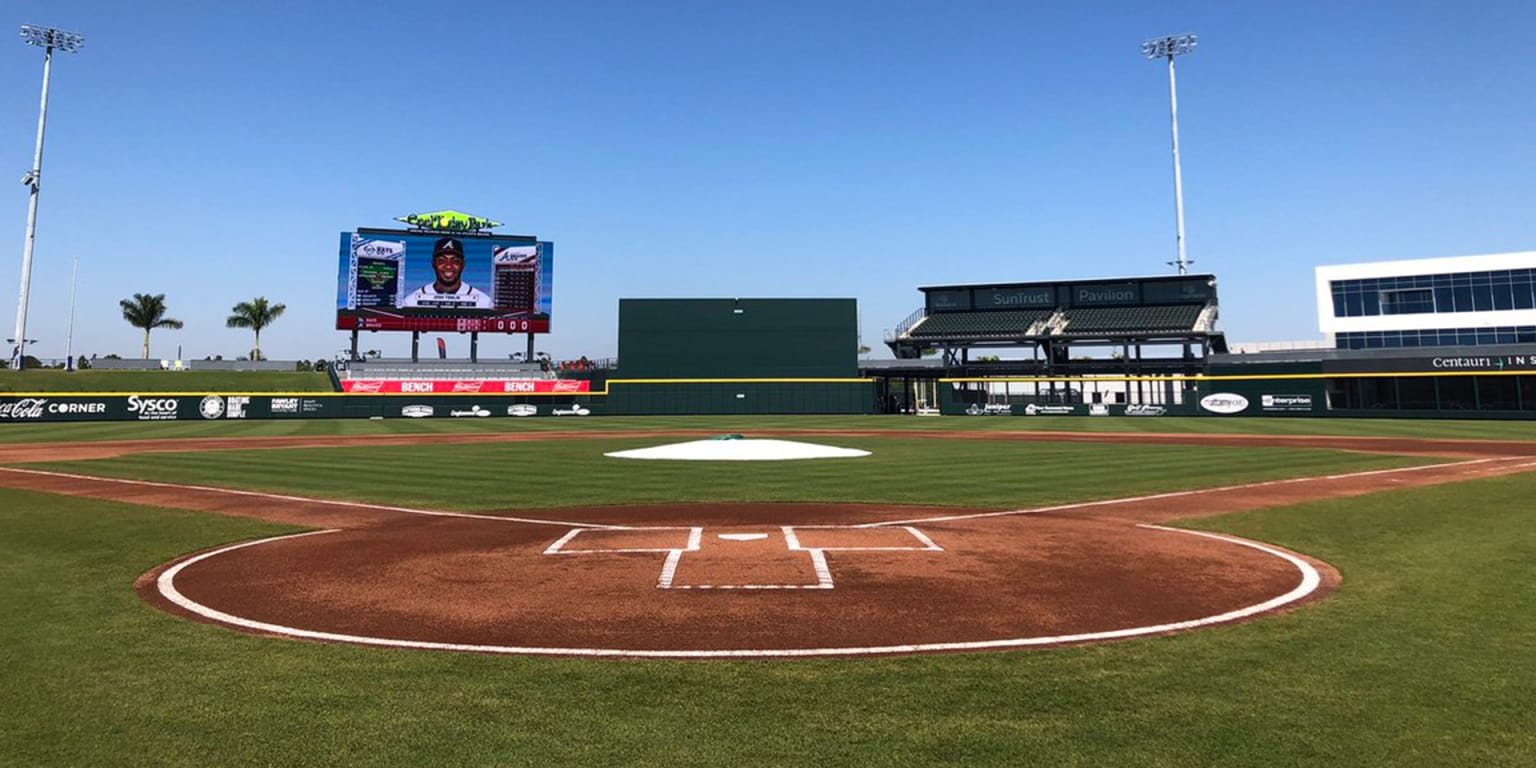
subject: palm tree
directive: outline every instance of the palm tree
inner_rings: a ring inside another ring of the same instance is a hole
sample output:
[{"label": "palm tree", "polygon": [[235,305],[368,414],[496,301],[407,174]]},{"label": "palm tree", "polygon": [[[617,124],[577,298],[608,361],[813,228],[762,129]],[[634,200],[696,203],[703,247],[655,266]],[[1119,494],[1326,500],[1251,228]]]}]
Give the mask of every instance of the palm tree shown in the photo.
[{"label": "palm tree", "polygon": [[257,297],[250,301],[238,303],[232,307],[232,313],[226,322],[228,328],[249,328],[255,331],[255,345],[252,356],[252,360],[260,360],[260,332],[281,316],[287,307],[283,303],[270,304],[265,297]]},{"label": "palm tree", "polygon": [[182,329],[184,324],[180,320],[166,317],[165,294],[152,295],[135,293],[131,300],[125,299],[120,301],[123,318],[133,326],[144,329],[143,357],[148,360],[150,331],[155,328]]}]

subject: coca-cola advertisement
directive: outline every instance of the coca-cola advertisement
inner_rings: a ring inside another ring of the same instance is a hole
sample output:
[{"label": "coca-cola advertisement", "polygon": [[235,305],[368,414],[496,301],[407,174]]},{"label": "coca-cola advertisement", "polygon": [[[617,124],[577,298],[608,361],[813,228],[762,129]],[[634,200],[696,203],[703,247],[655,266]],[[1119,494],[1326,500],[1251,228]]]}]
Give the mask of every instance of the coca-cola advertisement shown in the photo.
[{"label": "coca-cola advertisement", "polygon": [[0,419],[15,420],[38,419],[42,418],[47,400],[42,398],[26,398],[15,401],[0,403]]},{"label": "coca-cola advertisement", "polygon": [[57,420],[85,420],[104,417],[107,413],[107,403],[100,401],[63,400],[47,398],[25,397],[7,401],[0,401],[0,421]]}]

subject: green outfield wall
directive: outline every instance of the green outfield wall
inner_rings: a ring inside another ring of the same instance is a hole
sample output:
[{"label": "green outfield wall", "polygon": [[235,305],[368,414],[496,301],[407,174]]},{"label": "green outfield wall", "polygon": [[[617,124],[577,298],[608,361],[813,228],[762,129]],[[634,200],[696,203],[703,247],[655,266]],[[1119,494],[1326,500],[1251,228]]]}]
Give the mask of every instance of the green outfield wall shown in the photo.
[{"label": "green outfield wall", "polygon": [[820,379],[786,380],[721,379],[717,380],[661,380],[639,381],[617,380],[610,382],[606,405],[609,413],[633,415],[733,414],[871,414],[876,412],[875,381],[864,379]]},{"label": "green outfield wall", "polygon": [[[0,395],[0,424],[81,421],[154,421],[349,418],[470,418],[575,417],[598,415],[771,414],[877,414],[877,381],[870,379],[748,379],[612,380],[598,392],[556,395],[269,393],[30,393]],[[939,411],[945,416],[1052,416],[1351,417],[1498,419],[1536,419],[1536,374],[1509,372],[1466,374],[1277,375],[1265,377],[1110,378],[1078,379],[940,379]],[[1034,385],[1034,394],[1018,394],[1025,385]],[[1007,395],[998,389],[1007,382],[1013,384]]]},{"label": "green outfield wall", "polygon": [[1306,417],[1478,419],[1536,419],[1536,374],[1522,370],[1416,371],[1345,374],[1329,372],[1287,373],[1153,377],[1001,378],[939,379],[940,410],[943,415],[990,416],[1085,415],[1245,417]]},{"label": "green outfield wall", "polygon": [[598,392],[537,395],[431,394],[257,393],[34,393],[0,394],[0,425],[14,423],[85,421],[185,421],[341,418],[465,418],[578,417],[596,415],[723,414],[869,414],[875,412],[875,382],[865,379],[705,379],[701,380],[607,381]]},{"label": "green outfield wall", "polygon": [[554,416],[585,416],[601,411],[601,405],[585,402],[586,398],[538,398],[521,396],[423,395],[351,395],[320,393],[250,393],[232,394],[210,393],[162,393],[125,395],[118,393],[36,393],[0,396],[0,424],[15,423],[83,421],[190,421],[343,418],[472,418]]},{"label": "green outfield wall", "polygon": [[619,307],[619,376],[626,379],[699,379],[722,378],[828,379],[857,377],[858,329],[857,305],[854,299],[621,299]]}]

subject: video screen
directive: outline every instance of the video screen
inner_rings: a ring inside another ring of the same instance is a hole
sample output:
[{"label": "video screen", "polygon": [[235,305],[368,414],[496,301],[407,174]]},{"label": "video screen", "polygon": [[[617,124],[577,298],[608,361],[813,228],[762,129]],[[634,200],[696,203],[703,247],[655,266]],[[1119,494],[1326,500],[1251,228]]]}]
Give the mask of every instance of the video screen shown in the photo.
[{"label": "video screen", "polygon": [[498,333],[549,333],[553,269],[553,243],[525,238],[488,235],[377,230],[340,233],[337,330],[468,331]]}]

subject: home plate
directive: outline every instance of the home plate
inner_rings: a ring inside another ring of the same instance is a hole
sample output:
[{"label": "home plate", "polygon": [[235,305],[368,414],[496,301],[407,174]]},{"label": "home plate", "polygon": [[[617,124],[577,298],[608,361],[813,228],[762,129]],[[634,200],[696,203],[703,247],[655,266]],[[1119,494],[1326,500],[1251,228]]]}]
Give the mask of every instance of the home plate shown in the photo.
[{"label": "home plate", "polygon": [[722,437],[646,448],[604,453],[609,457],[633,459],[717,461],[762,461],[859,457],[871,455],[866,451],[800,442],[768,439],[748,439],[736,434]]},{"label": "home plate", "polygon": [[723,533],[717,535],[720,539],[732,541],[749,541],[762,539],[766,539],[768,535],[765,533]]}]

